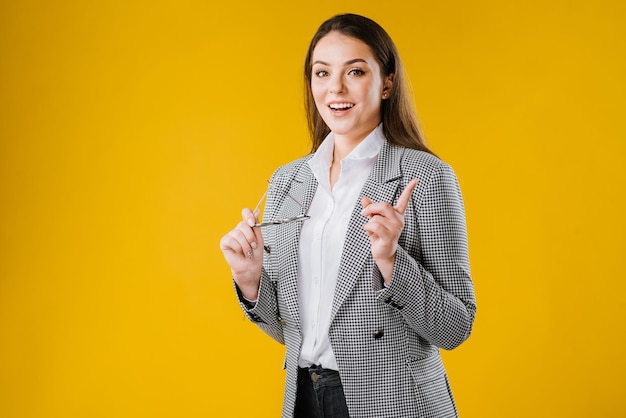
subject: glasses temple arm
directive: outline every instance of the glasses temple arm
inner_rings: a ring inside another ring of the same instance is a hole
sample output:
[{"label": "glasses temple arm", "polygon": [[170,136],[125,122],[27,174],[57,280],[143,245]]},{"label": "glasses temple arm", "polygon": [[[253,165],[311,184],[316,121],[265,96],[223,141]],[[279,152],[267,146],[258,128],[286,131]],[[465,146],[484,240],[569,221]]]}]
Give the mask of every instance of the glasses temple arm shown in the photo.
[{"label": "glasses temple arm", "polygon": [[304,214],[306,215],[308,211],[308,208],[307,208],[301,203],[286,191],[284,193],[292,200],[301,207],[305,211]]}]

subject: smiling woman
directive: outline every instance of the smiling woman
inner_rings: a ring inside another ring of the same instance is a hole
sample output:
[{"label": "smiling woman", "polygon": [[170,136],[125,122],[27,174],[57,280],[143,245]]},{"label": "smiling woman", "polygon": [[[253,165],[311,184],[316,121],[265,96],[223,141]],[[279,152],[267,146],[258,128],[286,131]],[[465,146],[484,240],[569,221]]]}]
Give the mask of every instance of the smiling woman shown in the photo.
[{"label": "smiling woman", "polygon": [[[330,65],[314,54],[328,54],[328,60],[334,55],[345,53],[349,54],[343,57],[339,56],[339,62],[350,68],[346,68],[348,74],[354,78],[364,75],[364,69],[359,66],[369,67],[370,72],[378,70],[378,74],[369,74],[373,77],[380,76],[381,84],[376,99],[380,108],[379,118],[383,123],[383,130],[388,141],[393,144],[424,151],[430,152],[424,142],[406,83],[403,64],[394,42],[378,24],[369,19],[359,21],[346,18],[342,20],[330,19],[320,26],[310,43],[304,66],[305,105],[309,127],[312,138],[312,152],[315,152],[331,130],[318,108],[318,103],[313,91],[316,85],[315,78],[321,76],[325,77],[330,75],[326,68],[321,69],[322,73],[317,74],[316,64]],[[345,42],[333,43],[328,40],[339,37]],[[349,51],[341,51],[342,48],[353,48]]]},{"label": "smiling woman", "polygon": [[[381,122],[381,99],[387,99],[393,83],[393,74],[384,74],[368,45],[356,39],[337,32],[331,32],[319,41],[313,53],[311,88],[316,106],[327,126],[333,133],[337,142],[334,152],[334,160],[340,161]],[[340,149],[337,144],[345,144],[347,149]],[[334,184],[332,174],[330,184]]]},{"label": "smiling woman", "polygon": [[[282,417],[382,417],[413,416],[437,418],[458,416],[438,348],[453,349],[466,340],[471,333],[476,309],[473,286],[470,275],[463,203],[456,178],[450,167],[431,153],[425,146],[405,87],[400,57],[388,34],[376,23],[363,16],[348,14],[335,16],[322,24],[311,41],[305,63],[305,96],[313,153],[278,169],[271,180],[262,224],[257,210],[243,209],[241,222],[221,239],[220,247],[231,270],[242,309],[250,319],[275,340],[286,345],[286,384]],[[273,221],[306,217],[306,222]]]}]

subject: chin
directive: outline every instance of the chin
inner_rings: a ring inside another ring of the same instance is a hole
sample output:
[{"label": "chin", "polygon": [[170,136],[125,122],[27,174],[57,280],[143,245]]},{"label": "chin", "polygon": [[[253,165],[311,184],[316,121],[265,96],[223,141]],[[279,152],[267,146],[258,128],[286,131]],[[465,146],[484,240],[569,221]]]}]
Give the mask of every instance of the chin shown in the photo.
[{"label": "chin", "polygon": [[338,135],[348,135],[355,132],[359,130],[358,127],[357,127],[352,124],[349,125],[344,123],[338,123],[335,121],[330,121],[330,123],[326,122],[326,124],[332,132]]}]

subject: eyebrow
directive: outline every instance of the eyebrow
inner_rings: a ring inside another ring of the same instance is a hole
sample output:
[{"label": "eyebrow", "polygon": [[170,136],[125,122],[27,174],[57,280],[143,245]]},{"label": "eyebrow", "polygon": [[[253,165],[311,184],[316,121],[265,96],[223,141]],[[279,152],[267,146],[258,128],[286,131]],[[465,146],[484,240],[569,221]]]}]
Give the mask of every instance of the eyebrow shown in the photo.
[{"label": "eyebrow", "polygon": [[[360,62],[367,64],[367,61],[364,59],[360,58],[356,58],[345,62],[344,65],[344,66],[349,65],[351,65],[355,63]],[[329,66],[331,65],[321,60],[316,60],[316,61],[312,63],[312,65],[319,64]]]}]

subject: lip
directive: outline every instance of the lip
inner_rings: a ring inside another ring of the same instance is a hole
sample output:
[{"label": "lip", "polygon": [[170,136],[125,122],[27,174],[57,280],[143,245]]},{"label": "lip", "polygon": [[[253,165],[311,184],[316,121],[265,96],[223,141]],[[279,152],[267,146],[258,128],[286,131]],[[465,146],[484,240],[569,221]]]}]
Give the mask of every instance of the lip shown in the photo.
[{"label": "lip", "polygon": [[[342,115],[347,113],[351,110],[356,106],[356,104],[352,102],[344,100],[338,100],[336,101],[331,101],[326,104],[327,107],[332,114],[337,115]],[[350,105],[350,107],[345,107],[337,109],[333,109],[332,105]]]}]

